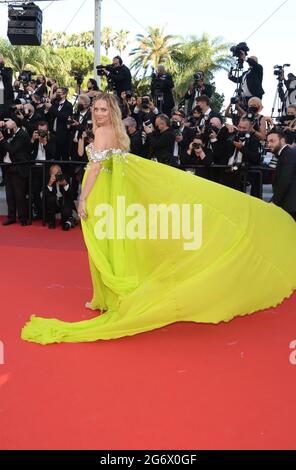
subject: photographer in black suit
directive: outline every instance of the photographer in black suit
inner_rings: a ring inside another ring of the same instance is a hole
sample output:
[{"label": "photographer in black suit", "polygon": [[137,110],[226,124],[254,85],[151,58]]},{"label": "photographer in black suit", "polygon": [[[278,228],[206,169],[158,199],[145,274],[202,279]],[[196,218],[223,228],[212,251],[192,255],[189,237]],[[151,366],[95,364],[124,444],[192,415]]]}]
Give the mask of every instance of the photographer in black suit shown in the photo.
[{"label": "photographer in black suit", "polygon": [[241,84],[241,95],[246,101],[252,97],[257,97],[261,99],[265,93],[262,87],[263,77],[263,68],[258,62],[258,57],[252,56],[246,60],[247,52],[243,51],[240,52],[241,62],[246,61],[249,65],[249,69],[246,71],[238,78],[232,75],[232,70],[229,74],[229,78],[232,82]]},{"label": "photographer in black suit", "polygon": [[148,149],[146,144],[147,143],[143,144],[143,140],[142,133],[141,131],[137,129],[137,122],[134,118],[130,117],[128,117],[123,120],[124,126],[125,124],[126,131],[130,139],[130,152],[135,155],[137,155],[143,157],[147,157],[148,155]]},{"label": "photographer in black suit", "polygon": [[170,126],[170,119],[165,115],[161,114],[157,116],[155,123],[157,130],[153,130],[152,126],[144,126],[144,130],[147,135],[147,141],[150,148],[152,157],[155,157],[161,163],[167,164],[169,165],[173,163],[173,157],[175,141],[175,134]]},{"label": "photographer in black suit", "polygon": [[5,67],[5,62],[4,58],[0,55],[0,119],[6,117],[8,114],[8,110],[9,106],[13,104],[14,98],[14,93],[12,84],[13,76],[13,72],[12,68]]},{"label": "photographer in black suit", "polygon": [[[5,169],[5,182],[6,196],[8,208],[8,219],[1,224],[6,226],[11,224],[16,223],[16,214],[18,213],[19,220],[22,226],[27,226],[26,190],[29,172],[29,167],[24,165],[8,166]],[[0,151],[1,160],[5,163],[19,163],[29,161],[30,157],[30,140],[28,134],[18,126],[15,121],[10,120],[5,123],[0,122]]]},{"label": "photographer in black suit", "polygon": [[61,167],[57,165],[53,165],[50,169],[50,178],[47,186],[45,195],[46,199],[47,219],[49,229],[56,229],[56,214],[61,212],[61,223],[63,231],[67,231],[75,226],[74,220],[72,214],[74,203],[72,189],[69,183],[69,178],[62,173]]},{"label": "photographer in black suit", "polygon": [[111,81],[114,85],[116,92],[117,96],[120,97],[122,92],[125,91],[132,91],[132,80],[131,73],[128,67],[124,65],[122,60],[120,56],[115,56],[112,61],[113,67],[105,70],[105,74],[107,77],[108,81],[112,80]]},{"label": "photographer in black suit", "polygon": [[151,90],[151,94],[154,100],[155,104],[160,113],[166,114],[169,118],[175,105],[172,91],[174,87],[174,83],[171,74],[167,73],[163,65],[159,65],[157,68],[157,72],[152,75]]},{"label": "photographer in black suit", "polygon": [[57,90],[55,99],[53,101],[53,105],[48,99],[45,103],[45,114],[49,122],[49,126],[50,130],[56,137],[56,143],[57,147],[56,160],[69,160],[70,148],[70,132],[69,117],[71,117],[73,113],[73,107],[71,103],[67,100],[68,90],[69,89],[60,87]]},{"label": "photographer in black suit", "polygon": [[280,131],[274,130],[268,136],[268,146],[272,153],[277,156],[278,160],[275,177],[273,188],[274,192],[271,202],[282,208],[289,213],[296,221],[296,149],[288,146],[286,140],[286,135]]},{"label": "photographer in black suit", "polygon": [[194,107],[195,107],[196,99],[201,96],[204,95],[208,96],[208,98],[211,98],[213,94],[213,86],[210,84],[205,84],[204,79],[205,81],[205,76],[203,71],[198,71],[194,76],[194,82],[190,86],[188,90],[183,99],[183,100],[188,101],[188,106],[187,111],[189,115]]},{"label": "photographer in black suit", "polygon": [[[31,160],[36,160],[36,165],[32,169],[32,196],[34,208],[33,220],[38,220],[42,218],[42,204],[40,195],[43,187],[43,164],[37,162],[55,160],[56,156],[56,140],[54,135],[50,134],[49,130],[48,123],[44,121],[40,121],[37,126],[37,130],[33,132],[31,140]],[[49,166],[47,164],[46,167],[45,172],[48,173]]]}]

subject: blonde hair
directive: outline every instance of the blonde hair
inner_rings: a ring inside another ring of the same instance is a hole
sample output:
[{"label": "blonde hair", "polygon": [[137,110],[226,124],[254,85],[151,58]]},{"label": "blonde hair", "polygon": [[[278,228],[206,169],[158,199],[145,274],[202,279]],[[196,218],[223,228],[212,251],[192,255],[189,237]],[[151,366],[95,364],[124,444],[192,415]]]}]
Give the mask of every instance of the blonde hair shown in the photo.
[{"label": "blonde hair", "polygon": [[256,97],[251,97],[253,98],[250,98],[248,102],[248,106],[250,106],[254,105],[259,107],[261,112],[262,108],[263,110],[262,100],[260,98]]},{"label": "blonde hair", "polygon": [[118,148],[128,152],[130,148],[130,140],[126,132],[124,124],[122,120],[121,110],[120,109],[117,101],[114,95],[107,93],[101,93],[98,97],[94,98],[92,107],[92,111],[93,131],[95,131],[97,127],[94,114],[94,110],[96,102],[101,100],[106,102],[110,113],[110,119],[112,127],[114,131],[115,138],[117,142]]}]

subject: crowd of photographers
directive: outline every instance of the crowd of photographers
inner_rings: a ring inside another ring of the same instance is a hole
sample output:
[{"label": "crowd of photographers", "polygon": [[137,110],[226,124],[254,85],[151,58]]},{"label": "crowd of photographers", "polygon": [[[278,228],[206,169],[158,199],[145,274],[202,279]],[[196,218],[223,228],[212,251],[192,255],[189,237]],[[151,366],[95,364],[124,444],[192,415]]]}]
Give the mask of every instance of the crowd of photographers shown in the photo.
[{"label": "crowd of photographers", "polygon": [[[236,92],[223,116],[212,109],[213,86],[206,83],[203,71],[196,72],[182,101],[176,106],[173,93],[174,85],[172,77],[161,64],[152,76],[150,94],[136,97],[132,91],[132,80],[130,71],[117,55],[109,66],[97,66],[98,75],[107,77],[109,91],[116,94],[122,114],[122,118],[131,142],[131,153],[169,165],[244,192],[248,186],[252,196],[262,198],[262,183],[272,183],[274,191],[272,202],[282,207],[294,217],[296,213],[296,153],[294,146],[296,139],[296,103],[288,102],[277,120],[263,115],[262,99],[264,92],[262,87],[263,69],[255,56],[247,58],[248,48],[242,42],[231,51],[237,59],[237,67],[230,71],[229,78],[237,84]],[[3,225],[15,224],[18,216],[20,224],[25,227],[28,223],[29,166],[24,163],[33,160],[31,185],[33,220],[41,219],[45,209],[47,225],[52,229],[56,227],[56,215],[60,213],[62,230],[69,230],[77,224],[76,201],[78,197],[85,166],[68,162],[87,162],[86,146],[94,140],[91,117],[92,100],[101,93],[96,80],[90,79],[84,92],[81,88],[83,77],[77,73],[77,94],[73,103],[68,98],[68,90],[60,86],[55,79],[39,75],[33,80],[30,72],[22,72],[12,86],[12,70],[5,66],[4,58],[0,58],[0,162],[5,163],[2,167],[2,183],[5,187],[8,210],[8,215]],[[283,94],[284,69],[276,69],[280,89]],[[273,154],[272,160],[266,164],[265,156],[268,148]],[[250,67],[244,71],[246,61]],[[279,98],[284,102],[284,96]]]}]

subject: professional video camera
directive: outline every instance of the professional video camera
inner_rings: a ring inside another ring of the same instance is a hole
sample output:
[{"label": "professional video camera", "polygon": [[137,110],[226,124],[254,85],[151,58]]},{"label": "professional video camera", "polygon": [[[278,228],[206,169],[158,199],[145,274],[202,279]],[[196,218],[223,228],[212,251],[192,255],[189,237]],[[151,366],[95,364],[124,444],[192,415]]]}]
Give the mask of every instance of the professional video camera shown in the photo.
[{"label": "professional video camera", "polygon": [[106,75],[106,71],[110,72],[114,71],[114,67],[113,64],[108,64],[106,65],[100,65],[96,66],[98,76],[104,76]]},{"label": "professional video camera", "polygon": [[274,68],[274,74],[277,78],[278,76],[278,80],[284,80],[284,68],[289,67],[290,67],[290,64],[286,64],[282,65],[275,65]]},{"label": "professional video camera", "polygon": [[250,49],[249,48],[246,43],[247,42],[242,42],[232,47],[231,46],[230,50],[233,54],[233,57],[235,57],[241,60],[243,60],[243,52],[246,56],[247,55]]}]

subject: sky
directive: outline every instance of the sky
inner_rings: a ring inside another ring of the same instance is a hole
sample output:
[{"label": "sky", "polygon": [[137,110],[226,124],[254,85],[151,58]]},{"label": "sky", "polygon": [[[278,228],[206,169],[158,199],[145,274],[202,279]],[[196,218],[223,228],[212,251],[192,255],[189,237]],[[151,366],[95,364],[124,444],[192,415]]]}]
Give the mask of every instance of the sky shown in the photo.
[{"label": "sky", "polygon": [[[197,0],[151,0],[147,1],[133,0],[102,0],[102,26],[111,26],[114,31],[125,29],[129,30],[131,41],[138,34],[145,34],[145,29],[149,26],[166,26],[167,34],[181,35],[185,37],[191,35],[201,36],[205,31],[212,38],[219,36],[227,42],[236,44],[247,39],[272,13],[284,0],[214,0],[208,2]],[[291,63],[291,68],[286,70],[296,73],[296,56],[292,51],[295,46],[295,30],[296,4],[295,0],[288,0],[280,10],[247,41],[250,50],[249,54],[257,56],[264,69],[264,80],[263,85],[266,93],[263,100],[265,114],[270,116],[277,85],[277,81],[273,73],[273,66],[278,64]],[[43,30],[50,29],[57,31],[64,31],[81,5],[81,9],[66,31],[70,34],[94,29],[94,0],[57,0],[53,2],[46,1],[36,2],[44,11],[43,16]],[[235,85],[227,79],[227,73],[223,71],[217,73],[215,77],[218,92],[224,92],[228,101],[234,92]],[[6,38],[7,26],[7,4],[0,3],[0,35]],[[127,65],[129,60],[127,54],[124,58]]]}]

